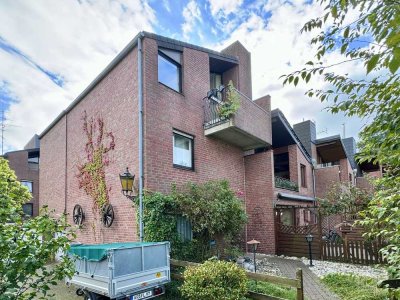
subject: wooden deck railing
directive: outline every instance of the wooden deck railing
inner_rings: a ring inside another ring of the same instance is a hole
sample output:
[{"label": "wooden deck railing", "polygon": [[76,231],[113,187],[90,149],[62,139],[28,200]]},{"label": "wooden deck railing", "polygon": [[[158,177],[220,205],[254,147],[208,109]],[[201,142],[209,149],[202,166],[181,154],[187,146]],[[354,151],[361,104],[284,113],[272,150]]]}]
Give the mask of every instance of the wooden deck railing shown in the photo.
[{"label": "wooden deck railing", "polygon": [[[297,268],[296,275],[296,279],[289,278],[257,273],[250,272],[246,272],[247,278],[257,281],[268,282],[274,284],[281,285],[289,287],[296,288],[297,292],[296,296],[296,300],[304,300],[303,277],[302,270]],[[251,291],[248,291],[248,296],[253,299],[260,300],[283,300],[280,298],[263,294]],[[170,265],[176,267],[180,267],[197,266],[201,264],[196,263],[171,259],[170,261]],[[175,273],[171,272],[171,277],[177,280],[183,280],[184,278],[182,274]]]}]

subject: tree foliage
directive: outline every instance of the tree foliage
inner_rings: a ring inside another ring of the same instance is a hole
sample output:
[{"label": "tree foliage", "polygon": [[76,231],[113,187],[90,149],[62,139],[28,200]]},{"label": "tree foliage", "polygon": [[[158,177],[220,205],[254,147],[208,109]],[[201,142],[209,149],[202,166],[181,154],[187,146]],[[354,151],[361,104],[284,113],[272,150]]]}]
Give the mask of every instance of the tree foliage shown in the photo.
[{"label": "tree foliage", "polygon": [[345,214],[350,214],[352,215],[357,214],[367,208],[368,205],[372,199],[372,192],[362,189],[358,188],[352,184],[342,183],[336,183],[331,186],[326,195],[324,199],[318,199],[318,203],[319,209],[322,215]]},{"label": "tree foliage", "polygon": [[66,276],[72,275],[72,263],[68,257],[62,256],[60,263],[51,267],[46,266],[54,257],[57,252],[66,250],[69,246],[69,242],[72,234],[64,216],[58,219],[51,216],[47,209],[44,209],[38,217],[26,219],[21,206],[32,198],[27,188],[19,183],[13,171],[9,168],[7,160],[0,157],[0,299],[12,300],[17,299],[48,299],[50,286],[55,284]]},{"label": "tree foliage", "polygon": [[[242,202],[236,197],[235,193],[231,190],[227,181],[210,181],[203,184],[188,183],[180,187],[174,186],[171,194],[154,193],[146,192],[144,199],[144,212],[143,219],[144,223],[145,239],[148,241],[170,241],[172,246],[172,251],[171,255],[175,258],[196,261],[202,261],[211,255],[209,242],[213,239],[218,239],[217,244],[222,247],[221,252],[232,247],[231,243],[234,237],[239,236],[247,219]],[[190,222],[194,237],[192,241],[185,241],[178,233],[177,228],[178,218],[185,218]]]},{"label": "tree foliage", "polygon": [[[328,109],[333,113],[343,112],[349,116],[358,116],[368,121],[360,134],[360,147],[359,162],[371,161],[384,167],[385,171],[383,178],[378,180],[373,200],[364,214],[363,225],[368,227],[370,237],[381,237],[390,244],[382,251],[390,266],[389,270],[392,276],[400,277],[400,120],[400,82],[399,78],[400,56],[400,2],[396,0],[319,0],[326,7],[323,16],[311,20],[304,25],[302,32],[321,30],[311,41],[317,48],[315,60],[307,62],[305,68],[285,76],[284,83],[297,85],[301,81],[309,83],[312,76],[322,76],[329,88],[325,89],[310,89],[306,94],[311,97],[317,97],[320,101],[328,103]],[[362,78],[332,71],[338,64],[348,64],[357,61],[364,67],[366,76]],[[343,58],[339,61],[327,61],[331,52],[339,52]]]}]

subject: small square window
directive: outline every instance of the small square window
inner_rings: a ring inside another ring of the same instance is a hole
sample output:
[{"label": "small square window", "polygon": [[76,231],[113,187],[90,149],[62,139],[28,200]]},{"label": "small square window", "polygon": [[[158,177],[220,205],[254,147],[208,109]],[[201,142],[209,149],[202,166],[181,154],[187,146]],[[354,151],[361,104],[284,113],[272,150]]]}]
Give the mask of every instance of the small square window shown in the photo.
[{"label": "small square window", "polygon": [[32,181],[28,181],[24,180],[20,182],[22,183],[21,184],[24,186],[28,187],[30,193],[32,193],[33,187],[33,183]]},{"label": "small square window", "polygon": [[173,136],[173,166],[181,167],[189,169],[193,169],[193,136],[188,135],[183,133],[174,131]]}]

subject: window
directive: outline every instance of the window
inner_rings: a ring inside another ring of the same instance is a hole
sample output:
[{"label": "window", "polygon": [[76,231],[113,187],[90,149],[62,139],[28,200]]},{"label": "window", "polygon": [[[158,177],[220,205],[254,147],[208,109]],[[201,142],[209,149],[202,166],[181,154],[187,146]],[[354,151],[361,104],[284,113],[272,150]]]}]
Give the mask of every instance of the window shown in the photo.
[{"label": "window", "polygon": [[33,215],[33,204],[31,203],[27,203],[23,204],[22,208],[25,215],[32,217]]},{"label": "window", "polygon": [[37,151],[33,152],[29,152],[28,155],[28,163],[32,163],[39,164],[39,152]]},{"label": "window", "polygon": [[24,186],[28,187],[29,191],[32,193],[33,182],[32,181],[28,181],[25,180],[21,181],[21,184]]},{"label": "window", "polygon": [[210,89],[219,89],[219,88],[222,84],[222,75],[217,73],[210,73]]},{"label": "window", "polygon": [[349,182],[352,182],[352,174],[349,173]]},{"label": "window", "polygon": [[158,81],[163,84],[178,92],[181,92],[181,53],[176,51],[164,49],[159,49],[158,56]]},{"label": "window", "polygon": [[303,187],[307,187],[306,176],[306,166],[302,164],[300,164],[300,168],[301,180],[301,186]]},{"label": "window", "polygon": [[290,179],[289,166],[289,156],[287,152],[286,153],[276,154],[274,156],[274,173],[276,177],[282,177],[280,178]]},{"label": "window", "polygon": [[180,132],[174,131],[173,136],[173,165],[179,167],[190,169],[194,169],[193,164],[193,137],[189,135]]}]

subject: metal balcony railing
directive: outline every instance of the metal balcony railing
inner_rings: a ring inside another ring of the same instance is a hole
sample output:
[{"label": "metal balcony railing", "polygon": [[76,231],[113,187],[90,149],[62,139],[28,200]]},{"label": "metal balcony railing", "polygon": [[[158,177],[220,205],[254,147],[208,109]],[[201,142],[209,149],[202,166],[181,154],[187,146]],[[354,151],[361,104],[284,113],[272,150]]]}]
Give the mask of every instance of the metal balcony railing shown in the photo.
[{"label": "metal balcony railing", "polygon": [[287,179],[281,177],[275,176],[275,187],[294,191],[299,191],[299,187],[297,183]]},{"label": "metal balcony railing", "polygon": [[317,164],[316,168],[323,168],[330,167],[338,165],[340,165],[340,162],[338,161],[333,161],[335,162],[331,162],[325,163]]},{"label": "metal balcony railing", "polygon": [[226,91],[227,87],[221,91],[218,89],[213,89],[209,91],[207,97],[204,98],[204,128],[207,129],[225,122],[229,120],[229,118],[223,117],[220,116],[220,109],[224,102],[226,98]]}]

